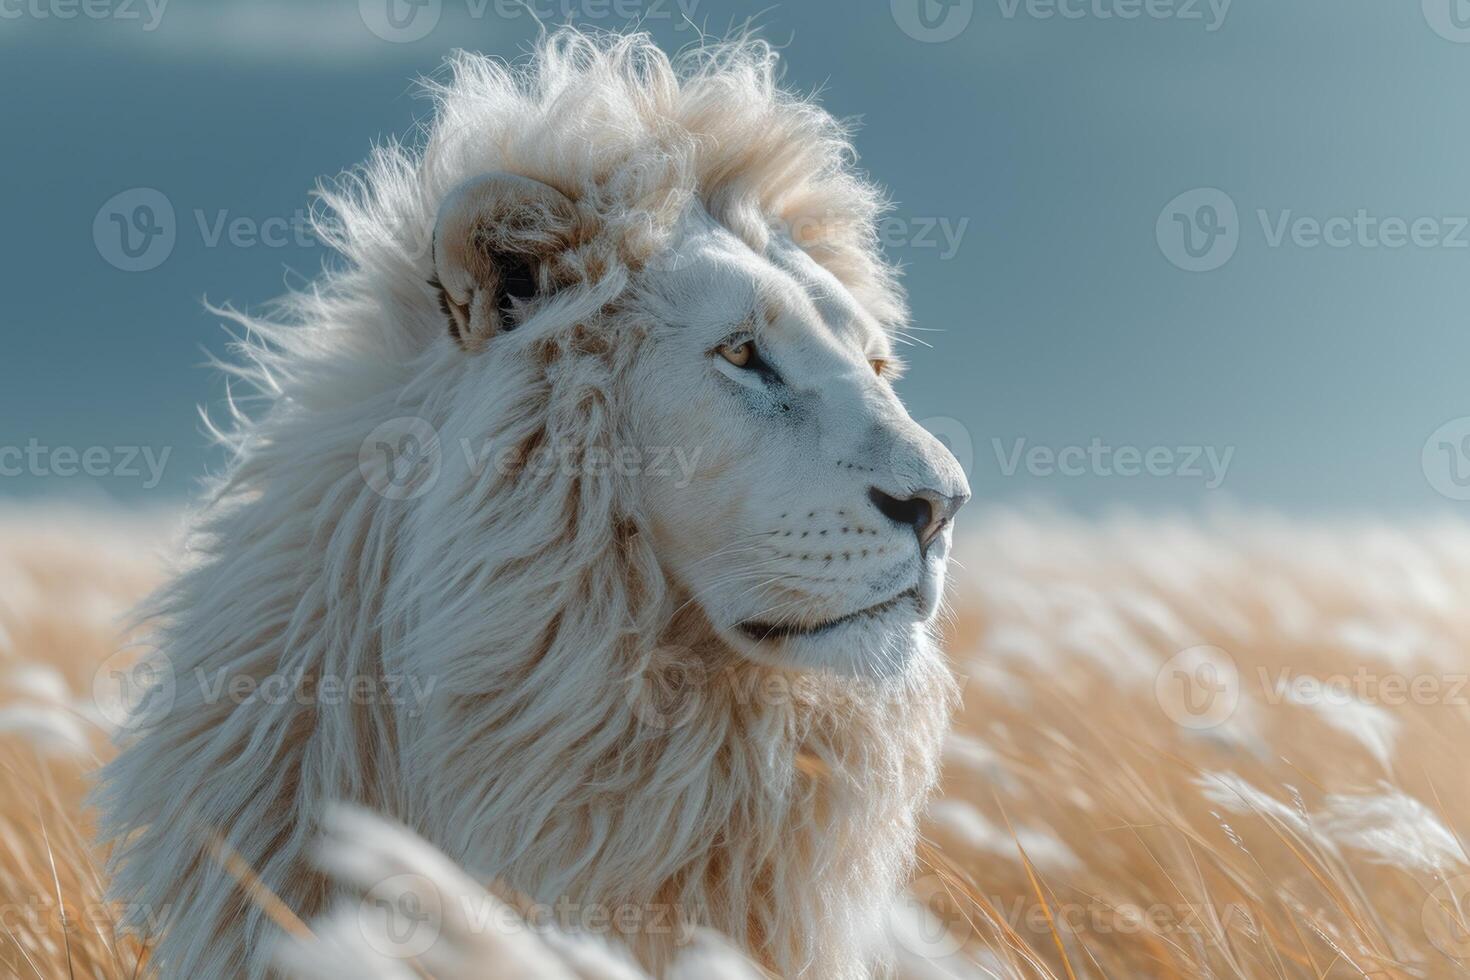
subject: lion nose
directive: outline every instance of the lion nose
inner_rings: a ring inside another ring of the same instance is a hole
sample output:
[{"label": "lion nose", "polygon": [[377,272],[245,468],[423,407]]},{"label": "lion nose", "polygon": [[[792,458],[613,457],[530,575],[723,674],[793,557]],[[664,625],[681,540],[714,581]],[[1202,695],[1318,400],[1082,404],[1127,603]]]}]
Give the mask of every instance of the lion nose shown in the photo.
[{"label": "lion nose", "polygon": [[902,499],[893,496],[876,487],[871,487],[868,494],[875,507],[886,517],[897,524],[912,527],[918,538],[921,554],[926,554],[931,543],[937,538],[960,508],[970,498],[968,493],[955,496],[947,496],[932,490],[919,490]]}]

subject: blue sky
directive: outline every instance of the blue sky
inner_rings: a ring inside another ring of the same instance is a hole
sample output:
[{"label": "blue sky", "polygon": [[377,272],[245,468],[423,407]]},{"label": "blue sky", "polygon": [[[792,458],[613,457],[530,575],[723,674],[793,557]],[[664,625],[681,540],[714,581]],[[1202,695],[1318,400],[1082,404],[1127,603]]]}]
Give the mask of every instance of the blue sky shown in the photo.
[{"label": "blue sky", "polygon": [[[1121,506],[1148,512],[1236,504],[1308,514],[1418,514],[1464,509],[1470,474],[1470,131],[1462,109],[1470,81],[1470,0],[896,0],[768,2],[529,0],[546,19],[617,29],[632,12],[669,49],[695,41],[690,19],[714,34],[752,14],[786,54],[788,84],[821,93],[833,113],[861,118],[860,160],[898,203],[884,237],[904,267],[916,323],[934,349],[915,349],[901,390],[913,411],[966,455],[977,498],[1008,502],[1038,499],[1089,513]],[[408,134],[429,109],[412,84],[458,46],[514,58],[537,29],[533,17],[507,0],[414,0],[338,0],[236,3],[166,0],[0,0],[0,130],[7,135],[0,192],[4,343],[0,350],[0,496],[181,501],[218,457],[204,438],[195,407],[219,404],[224,383],[201,365],[228,340],[203,300],[254,308],[313,275],[327,256],[299,228],[314,183],[362,160],[374,140]]]}]

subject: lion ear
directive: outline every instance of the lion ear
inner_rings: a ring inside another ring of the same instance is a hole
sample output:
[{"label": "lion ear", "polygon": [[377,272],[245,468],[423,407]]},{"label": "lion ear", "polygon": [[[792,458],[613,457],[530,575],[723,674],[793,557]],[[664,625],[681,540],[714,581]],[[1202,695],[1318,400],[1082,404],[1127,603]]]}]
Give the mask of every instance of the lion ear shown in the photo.
[{"label": "lion ear", "polygon": [[433,238],[434,280],[452,337],[464,350],[476,350],[496,335],[514,326],[517,307],[552,289],[548,260],[567,245],[577,215],[571,199],[545,183],[508,173],[496,173],[474,178],[457,187],[444,201],[437,216]]}]

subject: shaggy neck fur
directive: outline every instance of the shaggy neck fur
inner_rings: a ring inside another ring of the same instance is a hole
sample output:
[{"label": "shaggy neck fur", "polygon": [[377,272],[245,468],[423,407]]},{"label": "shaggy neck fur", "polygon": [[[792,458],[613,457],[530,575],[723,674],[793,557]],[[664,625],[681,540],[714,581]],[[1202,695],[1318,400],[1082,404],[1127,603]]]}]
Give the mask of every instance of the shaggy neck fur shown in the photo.
[{"label": "shaggy neck fur", "polygon": [[[298,916],[318,912],[330,897],[309,859],[317,815],[329,801],[355,801],[398,818],[482,878],[540,901],[640,906],[721,930],[781,976],[860,977],[874,970],[879,919],[911,863],[917,811],[933,782],[952,683],[933,645],[922,646],[905,675],[878,682],[790,674],[742,661],[720,643],[654,557],[632,483],[574,461],[627,444],[619,383],[637,353],[639,332],[614,318],[628,275],[614,260],[584,260],[585,289],[526,330],[538,338],[537,357],[505,361],[494,390],[466,383],[473,364],[448,339],[424,288],[425,256],[373,241],[368,222],[422,228],[455,178],[506,161],[475,159],[433,134],[422,161],[394,155],[375,161],[368,198],[336,201],[351,269],[296,303],[297,327],[245,321],[268,340],[244,372],[268,395],[269,409],[230,436],[236,458],[199,519],[190,564],[158,600],[159,643],[171,690],[102,780],[103,837],[114,838],[115,892],[138,920],[169,914],[154,960],[169,976],[265,975],[274,923],[219,857],[235,854]],[[365,482],[359,454],[374,425],[405,416],[424,420],[436,431],[431,481],[408,499],[387,499]],[[542,75],[576,71],[595,104],[598,72],[666,100],[647,41],[593,42],[575,35],[552,40],[539,56]],[[804,191],[840,236],[823,247],[830,265],[881,284],[887,275],[812,184]],[[472,96],[498,105],[522,89],[476,61],[441,108],[449,133]],[[877,206],[830,161],[842,142],[826,129],[815,166],[865,216]],[[678,931],[623,937],[655,969],[673,954]],[[731,89],[734,69],[772,100],[769,77],[738,58],[701,71]],[[724,161],[668,162],[668,132],[654,126],[662,166],[684,182]],[[580,153],[575,107],[544,83],[574,138],[555,160]],[[569,455],[573,466],[509,465],[548,444]],[[328,697],[329,685],[371,683],[367,696]],[[218,685],[241,677],[262,685],[242,698]],[[274,677],[315,696],[272,696]]]},{"label": "shaggy neck fur", "polygon": [[[209,520],[202,564],[182,577],[166,597],[171,622],[164,640],[176,681],[173,709],[109,770],[111,825],[147,828],[121,851],[117,889],[139,908],[172,908],[173,922],[156,955],[171,975],[219,975],[245,963],[261,976],[272,925],[206,847],[213,828],[298,915],[319,911],[327,897],[308,860],[315,814],[334,799],[359,802],[397,817],[481,877],[539,901],[644,909],[656,932],[623,936],[655,970],[675,951],[676,919],[721,930],[781,976],[867,976],[886,903],[911,863],[917,810],[931,786],[947,711],[950,678],[933,650],[922,651],[908,675],[880,683],[785,673],[742,661],[711,636],[701,618],[664,579],[633,516],[619,511],[613,487],[569,475],[500,475],[483,487],[443,456],[444,509],[383,499],[366,487],[357,471],[360,426],[332,446],[317,416],[293,421],[260,442],[246,470],[272,475]],[[222,677],[327,679],[380,681],[366,703],[317,706],[293,698],[208,699]],[[525,430],[510,426],[495,444],[545,438],[529,412]],[[445,522],[453,536],[419,528],[421,521]]]}]

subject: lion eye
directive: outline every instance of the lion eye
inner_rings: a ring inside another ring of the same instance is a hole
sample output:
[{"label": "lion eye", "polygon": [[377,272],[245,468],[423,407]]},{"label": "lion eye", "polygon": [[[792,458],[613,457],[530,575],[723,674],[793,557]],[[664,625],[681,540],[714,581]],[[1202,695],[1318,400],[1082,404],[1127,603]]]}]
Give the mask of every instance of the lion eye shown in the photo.
[{"label": "lion eye", "polygon": [[882,377],[888,368],[889,362],[884,359],[878,358],[869,360],[869,364],[876,375]]},{"label": "lion eye", "polygon": [[722,345],[718,351],[725,360],[734,366],[740,368],[745,368],[751,365],[752,361],[757,360],[754,344],[750,340],[737,345]]}]

